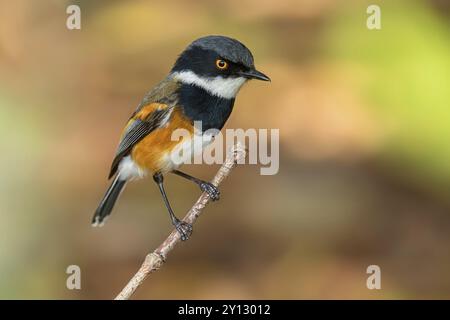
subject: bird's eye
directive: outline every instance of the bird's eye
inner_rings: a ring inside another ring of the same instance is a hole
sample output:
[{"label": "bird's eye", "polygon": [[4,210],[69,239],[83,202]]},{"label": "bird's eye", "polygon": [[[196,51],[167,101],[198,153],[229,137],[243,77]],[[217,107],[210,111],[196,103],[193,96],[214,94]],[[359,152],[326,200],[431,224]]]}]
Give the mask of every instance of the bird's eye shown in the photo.
[{"label": "bird's eye", "polygon": [[225,61],[221,59],[217,59],[216,62],[216,67],[221,70],[224,70],[228,68],[228,63]]}]

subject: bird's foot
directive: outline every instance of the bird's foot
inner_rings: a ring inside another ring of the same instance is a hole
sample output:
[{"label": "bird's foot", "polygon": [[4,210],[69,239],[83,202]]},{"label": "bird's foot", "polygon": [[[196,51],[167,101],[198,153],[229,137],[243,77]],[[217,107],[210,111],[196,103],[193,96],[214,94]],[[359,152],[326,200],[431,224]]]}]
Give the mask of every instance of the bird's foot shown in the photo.
[{"label": "bird's foot", "polygon": [[188,223],[183,221],[178,220],[173,224],[180,235],[181,236],[181,240],[184,241],[188,240],[190,236],[192,233],[193,229],[192,225]]},{"label": "bird's foot", "polygon": [[216,201],[220,199],[220,192],[218,188],[211,183],[207,182],[203,182],[199,184],[200,188],[203,192],[207,192],[212,201]]}]

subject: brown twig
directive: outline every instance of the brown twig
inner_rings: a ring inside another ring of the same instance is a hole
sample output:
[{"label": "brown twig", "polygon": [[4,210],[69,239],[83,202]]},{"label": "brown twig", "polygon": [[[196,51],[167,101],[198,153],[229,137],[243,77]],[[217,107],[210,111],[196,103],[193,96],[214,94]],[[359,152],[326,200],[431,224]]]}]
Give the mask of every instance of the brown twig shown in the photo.
[{"label": "brown twig", "polygon": [[[164,263],[168,255],[173,249],[177,243],[181,241],[179,233],[175,229],[156,250],[147,255],[141,267],[119,294],[117,296],[114,300],[128,300],[136,290],[143,282],[149,274],[159,269]],[[245,158],[246,152],[244,147],[238,143],[231,150],[228,154],[224,163],[216,174],[212,181],[215,186],[219,186],[222,181],[228,176],[233,168]],[[186,215],[183,220],[193,225],[206,205],[210,200],[209,195],[205,192],[204,192]]]}]

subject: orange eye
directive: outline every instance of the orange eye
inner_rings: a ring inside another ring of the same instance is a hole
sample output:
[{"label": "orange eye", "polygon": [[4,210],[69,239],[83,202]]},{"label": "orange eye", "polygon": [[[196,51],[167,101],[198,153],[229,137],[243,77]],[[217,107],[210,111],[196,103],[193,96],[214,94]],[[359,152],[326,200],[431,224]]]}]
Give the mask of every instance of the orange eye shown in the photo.
[{"label": "orange eye", "polygon": [[228,63],[225,61],[221,59],[217,59],[219,60],[216,60],[216,67],[221,70],[224,70],[228,68]]}]

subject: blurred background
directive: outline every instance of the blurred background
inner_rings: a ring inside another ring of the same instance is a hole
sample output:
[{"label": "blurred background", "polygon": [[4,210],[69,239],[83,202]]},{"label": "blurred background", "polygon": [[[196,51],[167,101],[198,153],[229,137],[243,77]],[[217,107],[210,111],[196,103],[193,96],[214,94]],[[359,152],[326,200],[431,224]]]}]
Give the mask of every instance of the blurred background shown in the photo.
[{"label": "blurred background", "polygon": [[[219,1],[0,1],[0,299],[110,299],[116,295],[138,268],[147,252],[156,248],[171,230],[168,215],[151,178],[128,185],[105,228],[91,229],[90,218],[109,183],[106,178],[123,125],[146,92],[167,74],[177,55],[194,39],[209,34],[224,34],[239,39],[254,52],[257,67],[273,78],[271,83],[252,82],[242,89],[226,128],[280,128],[280,171],[275,176],[261,176],[257,165],[239,166],[222,186],[222,201],[209,205],[195,226],[193,238],[175,248],[164,267],[145,282],[133,298],[146,299],[248,299],[450,298],[450,79],[449,2],[444,0],[421,1],[243,0]],[[199,195],[197,187],[177,177],[168,176],[166,185],[176,213],[182,217]],[[81,30],[66,29],[66,7],[72,3],[81,6]],[[81,266],[81,290],[66,289],[66,267],[73,264]],[[370,265],[380,265],[382,290],[366,289],[366,268]],[[378,4],[381,8],[381,30],[367,30],[367,5]],[[219,167],[185,166],[187,172],[209,180]]]}]

